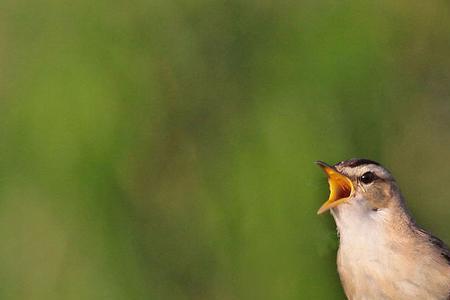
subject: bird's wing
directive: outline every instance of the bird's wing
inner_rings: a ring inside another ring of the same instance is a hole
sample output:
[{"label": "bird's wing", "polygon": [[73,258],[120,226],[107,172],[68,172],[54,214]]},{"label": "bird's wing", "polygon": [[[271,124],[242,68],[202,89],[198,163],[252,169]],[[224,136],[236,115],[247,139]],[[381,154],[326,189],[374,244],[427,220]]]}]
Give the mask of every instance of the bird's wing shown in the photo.
[{"label": "bird's wing", "polygon": [[447,262],[450,266],[450,250],[448,246],[440,239],[425,230],[421,228],[417,228],[419,232],[420,235],[425,236],[432,245],[438,250],[440,254]]}]

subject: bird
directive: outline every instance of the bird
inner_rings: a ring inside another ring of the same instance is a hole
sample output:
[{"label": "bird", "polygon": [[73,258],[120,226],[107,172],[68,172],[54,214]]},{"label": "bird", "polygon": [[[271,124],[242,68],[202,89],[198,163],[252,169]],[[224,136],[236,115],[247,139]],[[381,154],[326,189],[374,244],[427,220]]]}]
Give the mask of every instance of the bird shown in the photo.
[{"label": "bird", "polygon": [[389,171],[377,162],[367,159],[358,159],[354,158],[330,165],[320,161],[316,161],[328,177],[330,192],[329,199],[317,210],[319,215],[329,210],[335,221],[339,240],[339,246],[337,254],[337,267],[342,286],[347,298],[353,300],[370,299],[450,299],[450,251],[444,242],[419,226],[413,218],[406,206],[404,198],[396,181]]}]

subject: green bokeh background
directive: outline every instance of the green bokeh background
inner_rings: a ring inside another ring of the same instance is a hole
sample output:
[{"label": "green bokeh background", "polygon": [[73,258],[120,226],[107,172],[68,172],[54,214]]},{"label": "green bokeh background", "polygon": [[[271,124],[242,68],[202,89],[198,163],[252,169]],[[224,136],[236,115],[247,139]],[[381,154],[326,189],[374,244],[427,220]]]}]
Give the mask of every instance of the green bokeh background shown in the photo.
[{"label": "green bokeh background", "polygon": [[353,157],[365,157],[380,161],[394,173],[419,223],[450,243],[450,4],[446,1],[201,1],[156,0],[106,1],[3,0],[0,4],[0,283],[0,299],[344,299],[334,263],[337,241],[332,217],[315,213],[328,194],[326,181],[321,171],[312,162],[319,159],[332,163]]}]

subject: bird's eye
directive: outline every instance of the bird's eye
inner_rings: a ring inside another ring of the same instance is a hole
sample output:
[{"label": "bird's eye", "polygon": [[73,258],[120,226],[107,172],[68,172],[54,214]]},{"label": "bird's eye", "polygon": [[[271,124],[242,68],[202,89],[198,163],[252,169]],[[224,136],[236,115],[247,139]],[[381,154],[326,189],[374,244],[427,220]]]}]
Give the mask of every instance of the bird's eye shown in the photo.
[{"label": "bird's eye", "polygon": [[364,183],[364,184],[368,184],[374,181],[377,177],[374,173],[369,171],[369,172],[364,173],[360,178],[360,181]]}]

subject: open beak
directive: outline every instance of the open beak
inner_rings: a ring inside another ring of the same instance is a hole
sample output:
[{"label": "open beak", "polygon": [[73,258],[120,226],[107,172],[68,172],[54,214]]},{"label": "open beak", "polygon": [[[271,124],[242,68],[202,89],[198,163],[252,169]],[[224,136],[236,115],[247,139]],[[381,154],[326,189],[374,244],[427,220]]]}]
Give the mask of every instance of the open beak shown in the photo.
[{"label": "open beak", "polygon": [[347,201],[352,194],[354,190],[353,184],[350,179],[346,176],[338,172],[336,169],[321,161],[316,162],[324,171],[328,177],[328,181],[330,190],[330,194],[328,199],[320,208],[316,214],[320,214]]}]

